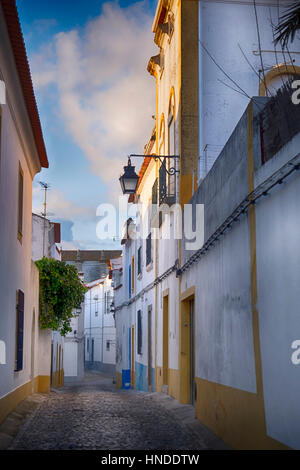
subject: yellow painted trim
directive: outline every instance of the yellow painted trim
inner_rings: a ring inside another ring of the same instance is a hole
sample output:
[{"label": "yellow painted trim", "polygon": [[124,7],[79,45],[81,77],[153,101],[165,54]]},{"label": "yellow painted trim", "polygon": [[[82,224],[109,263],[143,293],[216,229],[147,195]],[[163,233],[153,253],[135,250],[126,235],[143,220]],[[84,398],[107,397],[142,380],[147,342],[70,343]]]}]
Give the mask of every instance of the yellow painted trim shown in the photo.
[{"label": "yellow painted trim", "polygon": [[293,75],[297,76],[300,75],[300,67],[295,65],[289,65],[281,64],[275,67],[266,73],[264,79],[260,81],[259,90],[259,96],[266,96],[266,89],[272,80],[277,77],[287,75]]},{"label": "yellow painted trim", "polygon": [[[175,98],[175,91],[174,86],[171,86],[171,88],[169,96],[168,114],[169,117],[169,115],[171,110],[171,106],[173,103],[172,116],[173,114],[174,123],[176,118],[175,111],[176,108],[175,103],[176,103]],[[173,102],[172,104],[172,100],[173,98]]]},{"label": "yellow painted trim", "polygon": [[163,381],[163,369],[161,366],[157,366],[155,369],[156,387],[156,391],[160,393],[162,391]]},{"label": "yellow painted trim", "polygon": [[179,388],[180,381],[179,376],[180,378],[179,370],[169,368],[168,371],[168,394],[179,401],[180,395]]},{"label": "yellow painted trim", "polygon": [[31,394],[32,381],[29,381],[7,395],[0,399],[0,423],[6,418],[9,413],[13,411],[16,406],[28,396]]},{"label": "yellow painted trim", "polygon": [[[179,45],[179,86],[178,105],[178,109],[177,113],[179,117],[179,122],[178,126],[179,134],[179,154],[181,158],[179,160],[179,202],[182,206],[182,192],[181,188],[183,175],[182,174],[182,133],[181,98],[182,74],[181,70],[182,64],[181,58],[182,48],[182,43],[181,38],[182,34],[181,21],[181,6],[182,8],[181,0],[178,0],[178,7],[179,37],[178,41]],[[182,372],[181,349],[180,347],[182,339],[182,314],[181,293],[181,275],[178,279],[178,293],[179,315],[179,325],[178,334],[179,338],[178,343],[179,343],[178,352],[179,376],[179,395],[178,399],[180,402],[181,394],[180,388],[182,381],[184,378]],[[181,242],[182,241],[178,240],[178,258],[179,266],[181,266]]]},{"label": "yellow painted trim", "polygon": [[169,295],[169,288],[165,289],[162,293],[162,297],[165,297]]},{"label": "yellow painted trim", "polygon": [[181,294],[181,301],[182,301],[186,300],[195,296],[195,286],[191,286],[191,287],[187,289],[183,292]]},{"label": "yellow painted trim", "polygon": [[288,449],[284,445],[267,436],[262,426],[264,419],[264,413],[262,408],[258,406],[256,394],[251,393],[234,388],[212,382],[196,377],[195,379],[197,387],[197,400],[195,404],[196,418],[222,438],[226,444],[235,449],[246,450],[260,450],[264,449],[281,450]]},{"label": "yellow painted trim", "polygon": [[[155,390],[158,391],[157,370],[157,333],[158,311],[158,307],[157,303],[158,295],[158,287],[156,283],[155,288],[155,301],[154,334],[155,335],[154,340],[154,352],[155,356],[154,360],[155,374]],[[157,278],[158,268],[158,241],[156,236],[155,241],[154,250],[155,248],[154,262],[155,278]],[[155,81],[156,87],[156,136],[158,135],[158,80],[157,76]],[[158,163],[156,160],[155,165],[155,174],[156,180],[158,177]],[[156,154],[158,153],[158,140],[156,137]]]},{"label": "yellow painted trim", "polygon": [[38,391],[38,387],[39,379],[37,375],[35,378],[34,376],[33,385],[33,389],[34,393],[37,393]]},{"label": "yellow painted trim", "polygon": [[160,124],[159,143],[159,154],[165,154],[165,122],[164,113],[162,113],[161,116]]},{"label": "yellow painted trim", "polygon": [[193,175],[191,174],[185,174],[180,176],[180,203],[182,207],[189,202],[193,194],[192,189],[193,191]]},{"label": "yellow painted trim", "polygon": [[50,391],[50,376],[41,376],[41,374],[38,378],[38,392],[41,393],[49,393]]},{"label": "yellow painted trim", "polygon": [[163,385],[168,385],[168,380],[169,377],[168,373],[170,360],[169,362],[169,342],[170,320],[170,311],[169,298],[168,294],[162,297],[163,301],[162,318],[162,365],[163,375],[162,377],[163,381]]},{"label": "yellow painted trim", "polygon": [[161,114],[160,123],[160,127],[159,138],[160,140],[163,134],[163,142],[165,138],[165,120],[164,113]]}]

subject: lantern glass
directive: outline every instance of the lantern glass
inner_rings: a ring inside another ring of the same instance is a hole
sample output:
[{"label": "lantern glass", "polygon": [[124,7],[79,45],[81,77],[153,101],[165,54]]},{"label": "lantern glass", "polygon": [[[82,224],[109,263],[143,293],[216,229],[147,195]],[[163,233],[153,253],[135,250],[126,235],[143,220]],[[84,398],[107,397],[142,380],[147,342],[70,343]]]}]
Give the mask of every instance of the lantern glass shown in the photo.
[{"label": "lantern glass", "polygon": [[130,165],[132,164],[131,163],[129,159],[128,164],[128,165],[124,167],[124,173],[119,179],[121,187],[123,194],[135,194],[136,191],[139,178],[137,174],[135,172],[135,167]]}]

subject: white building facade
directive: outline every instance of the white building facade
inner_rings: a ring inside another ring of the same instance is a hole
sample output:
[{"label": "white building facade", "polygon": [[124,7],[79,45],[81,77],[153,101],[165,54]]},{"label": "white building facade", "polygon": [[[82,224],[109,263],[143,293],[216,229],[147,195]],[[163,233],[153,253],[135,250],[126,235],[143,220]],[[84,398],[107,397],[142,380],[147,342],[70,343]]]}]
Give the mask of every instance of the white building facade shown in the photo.
[{"label": "white building facade", "polygon": [[23,399],[34,390],[49,391],[50,383],[50,362],[51,340],[49,331],[40,331],[38,319],[39,315],[39,277],[38,270],[31,258],[32,220],[32,180],[42,167],[47,167],[48,163],[37,109],[19,20],[15,2],[2,1],[0,5],[0,79],[5,85],[5,98],[0,105],[0,128],[1,138],[0,161],[0,211],[2,220],[0,234],[1,259],[0,278],[0,293],[2,301],[0,316],[0,341],[6,351],[0,362],[0,422]]},{"label": "white building facade", "polygon": [[[291,103],[291,92],[288,100],[283,99],[285,91],[281,91],[275,101],[271,99],[286,82],[299,76],[299,39],[295,40],[286,51],[274,49],[272,21],[275,25],[287,2],[261,1],[175,1],[159,0],[152,29],[160,52],[149,60],[148,70],[156,79],[156,121],[154,154],[180,157],[164,161],[167,167],[174,166],[179,172],[170,178],[160,163],[147,159],[147,146],[135,198],[129,197],[130,202],[145,202],[153,240],[153,272],[143,260],[147,239],[125,237],[123,245],[123,269],[119,289],[115,297],[117,329],[117,386],[147,390],[154,381],[155,391],[165,391],[183,403],[193,404],[198,418],[235,448],[299,448],[299,410],[294,400],[299,385],[297,371],[291,360],[292,331],[299,330],[295,279],[299,277],[291,258],[297,251],[294,241],[299,236],[295,208],[297,180],[297,112]],[[175,227],[176,217],[157,216],[150,207],[151,202],[159,205],[179,203],[183,211],[185,204],[204,204],[204,241],[210,245],[203,252],[187,249],[187,237],[183,242],[164,236]],[[232,230],[230,220],[223,233],[216,232],[253,191],[260,191],[259,184],[268,185],[274,171],[283,172],[292,167],[293,178],[285,186],[277,174],[278,186],[273,195],[248,205]],[[141,248],[142,273],[137,266]],[[133,228],[139,233],[137,219]],[[273,114],[281,119],[271,119],[273,105]],[[290,131],[285,133],[285,121]]]},{"label": "white building facade", "polygon": [[81,304],[77,309],[73,311],[73,317],[70,325],[73,330],[64,337],[64,362],[63,366],[64,374],[64,383],[79,382],[84,378],[84,304]]},{"label": "white building facade", "polygon": [[85,360],[85,368],[92,370],[97,370],[114,375],[115,371],[116,357],[116,334],[114,314],[113,310],[114,296],[111,279],[108,276],[85,284],[88,290],[85,295],[84,306],[84,322],[85,344],[85,350],[84,354]]}]

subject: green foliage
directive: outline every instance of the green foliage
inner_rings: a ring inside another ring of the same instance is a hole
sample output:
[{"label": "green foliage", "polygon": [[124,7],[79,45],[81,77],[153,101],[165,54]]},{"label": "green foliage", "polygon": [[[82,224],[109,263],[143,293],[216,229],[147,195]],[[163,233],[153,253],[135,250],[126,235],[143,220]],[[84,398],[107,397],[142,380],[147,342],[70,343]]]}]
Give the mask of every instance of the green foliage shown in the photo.
[{"label": "green foliage", "polygon": [[86,290],[79,278],[78,273],[75,267],[64,262],[44,257],[36,262],[40,275],[40,326],[43,330],[49,328],[53,330],[59,330],[62,336],[64,336],[71,331],[70,323],[73,316],[73,309],[77,308],[83,301]]},{"label": "green foliage", "polygon": [[279,41],[284,49],[290,40],[293,42],[297,31],[300,29],[300,1],[298,0],[291,3],[287,9],[286,9],[284,14],[279,18],[279,23],[275,29],[275,43],[276,45]]}]

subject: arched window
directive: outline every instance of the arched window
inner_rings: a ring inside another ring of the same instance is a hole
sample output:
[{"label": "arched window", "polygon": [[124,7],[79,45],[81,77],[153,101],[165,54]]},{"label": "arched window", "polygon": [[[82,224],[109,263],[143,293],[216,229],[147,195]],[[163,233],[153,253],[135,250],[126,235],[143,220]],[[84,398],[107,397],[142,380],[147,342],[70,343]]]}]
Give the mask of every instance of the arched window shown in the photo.
[{"label": "arched window", "polygon": [[161,155],[165,155],[165,123],[164,114],[162,113],[160,122],[159,137],[159,154]]},{"label": "arched window", "polygon": [[[175,132],[175,94],[173,86],[170,95],[169,103],[168,118],[168,155],[171,156],[176,154],[176,150],[175,139],[176,139]],[[168,191],[169,195],[175,195],[175,183],[176,185],[175,175],[168,175]],[[167,163],[168,168],[175,165],[175,160],[169,159]]]}]

